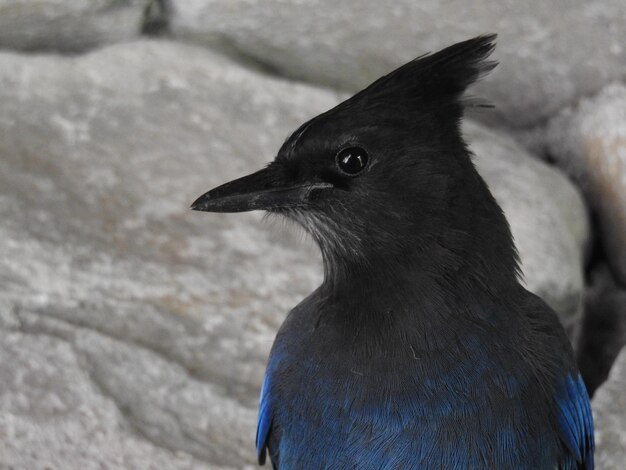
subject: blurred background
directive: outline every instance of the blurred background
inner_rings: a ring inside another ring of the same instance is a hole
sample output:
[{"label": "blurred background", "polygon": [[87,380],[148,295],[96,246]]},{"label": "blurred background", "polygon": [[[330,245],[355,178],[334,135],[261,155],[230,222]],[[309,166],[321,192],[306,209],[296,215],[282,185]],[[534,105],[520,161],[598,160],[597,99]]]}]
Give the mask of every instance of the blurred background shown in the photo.
[{"label": "blurred background", "polygon": [[478,167],[507,214],[521,255],[526,285],[553,306],[570,335],[593,400],[599,469],[626,469],[626,349],[626,283],[626,7],[623,0],[437,1],[229,0],[0,0],[0,468],[31,469],[152,468],[156,469],[253,468],[257,396],[271,342],[286,312],[321,282],[319,252],[299,231],[261,220],[261,214],[212,215],[190,212],[188,204],[209,188],[268,163],[291,130],[393,68],[417,56],[483,33],[498,33],[497,68],[471,92],[494,103],[496,109],[469,113],[465,128]]}]

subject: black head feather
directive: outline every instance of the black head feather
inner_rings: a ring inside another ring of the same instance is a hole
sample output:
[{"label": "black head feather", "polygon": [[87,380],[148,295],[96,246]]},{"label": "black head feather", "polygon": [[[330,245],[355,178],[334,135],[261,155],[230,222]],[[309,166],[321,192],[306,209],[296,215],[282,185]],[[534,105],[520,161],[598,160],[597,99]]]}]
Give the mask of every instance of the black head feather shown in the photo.
[{"label": "black head feather", "polygon": [[494,273],[508,281],[515,278],[517,260],[508,225],[500,209],[475,169],[460,131],[460,121],[463,114],[463,94],[466,88],[495,66],[495,62],[486,60],[494,48],[495,35],[485,35],[456,44],[436,53],[419,57],[376,81],[357,94],[301,126],[282,146],[275,161],[266,169],[216,189],[199,199],[194,206],[200,210],[232,211],[262,209],[280,213],[299,222],[320,244],[329,278],[354,277],[356,272],[368,272],[374,277],[402,275],[403,269],[441,276],[457,272],[471,272],[476,279],[486,279]]},{"label": "black head feather", "polygon": [[495,48],[496,34],[478,36],[469,40],[455,44],[436,53],[422,55],[377,80],[367,87],[335,107],[300,126],[284,144],[278,156],[291,154],[308,131],[316,126],[331,122],[338,124],[344,116],[355,126],[361,124],[366,125],[375,117],[378,122],[386,121],[398,130],[417,127],[432,128],[435,135],[442,132],[460,135],[459,126],[465,105],[486,107],[482,101],[461,98],[466,89],[497,66],[497,61],[487,60]]},{"label": "black head feather", "polygon": [[369,86],[339,106],[338,109],[351,106],[359,102],[367,102],[370,106],[387,105],[395,103],[410,109],[432,102],[447,102],[456,100],[468,87],[497,66],[497,61],[486,60],[495,48],[496,34],[481,36],[455,44],[436,53],[423,55],[404,65],[377,80]]},{"label": "black head feather", "polygon": [[[438,265],[437,270],[459,270],[461,264],[469,262],[495,272],[510,272],[513,278],[517,270],[517,259],[508,225],[501,211],[474,167],[460,131],[460,122],[463,112],[463,94],[466,88],[495,67],[497,62],[487,60],[494,48],[495,35],[485,35],[456,44],[436,53],[419,57],[388,74],[334,108],[304,124],[284,143],[275,162],[293,179],[328,182],[336,187],[305,207],[283,211],[285,215],[296,219],[315,237],[322,248],[327,266],[333,268],[356,261],[359,267],[372,264],[397,266],[407,262]],[[357,177],[347,176],[336,167],[337,154],[352,145],[362,149],[369,155],[369,167]]]}]

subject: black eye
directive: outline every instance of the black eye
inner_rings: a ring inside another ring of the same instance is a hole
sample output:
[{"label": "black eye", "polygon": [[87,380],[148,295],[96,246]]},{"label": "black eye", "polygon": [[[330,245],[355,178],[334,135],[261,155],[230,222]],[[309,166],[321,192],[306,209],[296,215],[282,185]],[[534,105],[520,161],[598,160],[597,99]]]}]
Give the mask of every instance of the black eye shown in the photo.
[{"label": "black eye", "polygon": [[352,176],[358,174],[367,166],[369,158],[367,153],[363,148],[354,146],[356,147],[349,147],[342,150],[336,155],[336,162],[341,171],[346,174]]}]

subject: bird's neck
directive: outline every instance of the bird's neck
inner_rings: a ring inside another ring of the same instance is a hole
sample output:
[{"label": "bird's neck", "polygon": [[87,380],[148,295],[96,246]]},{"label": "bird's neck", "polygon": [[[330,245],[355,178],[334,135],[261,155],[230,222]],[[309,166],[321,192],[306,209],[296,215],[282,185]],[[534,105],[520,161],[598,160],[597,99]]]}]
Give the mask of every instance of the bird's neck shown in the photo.
[{"label": "bird's neck", "polygon": [[422,311],[426,315],[432,315],[453,317],[459,314],[459,308],[441,308],[456,298],[468,301],[480,297],[483,304],[491,299],[500,299],[507,292],[518,289],[518,259],[508,224],[502,212],[484,182],[475,171],[465,172],[465,178],[472,179],[460,185],[473,190],[454,200],[442,213],[436,229],[430,232],[423,231],[424,223],[419,212],[414,215],[415,224],[405,223],[402,229],[394,231],[393,236],[376,237],[375,227],[351,257],[344,252],[322,249],[326,277],[322,289],[330,295],[347,296],[359,305],[359,311],[379,310],[392,304],[397,305],[399,311]]},{"label": "bird's neck", "polygon": [[443,278],[433,277],[422,272],[386,278],[380,277],[367,279],[354,275],[351,282],[343,279],[336,285],[324,284],[318,291],[319,304],[316,309],[315,328],[325,339],[330,356],[339,357],[351,364],[368,370],[383,367],[385,358],[395,357],[393,375],[402,364],[412,367],[416,366],[416,356],[428,362],[434,367],[441,359],[465,355],[468,347],[482,344],[485,332],[498,332],[498,337],[505,341],[510,337],[510,333],[520,319],[515,316],[515,303],[520,291],[519,283],[500,291],[488,289],[470,277],[466,279]]},{"label": "bird's neck", "polygon": [[[323,289],[339,294],[346,293],[371,304],[379,298],[392,297],[415,300],[415,296],[427,302],[448,297],[462,291],[468,296],[481,294],[495,296],[519,284],[517,256],[511,241],[506,241],[509,227],[505,227],[504,241],[499,241],[493,231],[487,235],[480,233],[450,237],[447,244],[444,237],[425,244],[416,243],[392,244],[381,250],[379,246],[363,249],[354,257],[337,256],[332,252],[323,254],[324,266],[324,276]],[[484,247],[484,240],[490,240],[489,246]]]},{"label": "bird's neck", "polygon": [[462,355],[468,338],[479,344],[485,331],[496,331],[503,340],[520,319],[515,317],[515,301],[522,289],[517,281],[512,281],[506,286],[503,282],[498,285],[486,285],[482,279],[469,272],[432,273],[419,268],[411,269],[400,268],[393,273],[389,271],[375,275],[366,270],[327,279],[318,291],[320,301],[316,323],[324,327],[322,334],[335,340],[329,342],[329,350],[347,351],[356,364],[368,364],[377,359],[397,355],[399,364],[405,361],[414,366],[414,355],[436,362],[441,358],[442,351],[452,348]]},{"label": "bird's neck", "polygon": [[480,298],[484,301],[491,298],[496,299],[512,288],[516,289],[519,285],[515,272],[504,272],[495,278],[489,271],[479,266],[483,260],[472,257],[459,264],[457,259],[448,259],[448,253],[443,252],[438,255],[439,264],[431,264],[428,259],[420,256],[407,254],[405,259],[401,261],[378,260],[370,258],[368,265],[343,263],[339,265],[327,266],[325,277],[321,290],[329,296],[360,307],[357,311],[378,310],[394,305],[401,311],[405,306],[412,310],[419,309],[427,312],[431,306],[443,313],[442,307],[448,304],[451,299],[460,298],[467,300]]}]

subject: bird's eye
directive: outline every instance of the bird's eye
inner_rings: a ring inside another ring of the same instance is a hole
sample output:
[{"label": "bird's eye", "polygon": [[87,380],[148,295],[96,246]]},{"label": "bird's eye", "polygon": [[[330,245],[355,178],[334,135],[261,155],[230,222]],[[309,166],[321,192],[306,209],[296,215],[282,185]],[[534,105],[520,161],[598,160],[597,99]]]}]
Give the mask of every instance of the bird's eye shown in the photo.
[{"label": "bird's eye", "polygon": [[351,176],[356,175],[366,168],[369,158],[367,153],[363,148],[354,146],[355,147],[349,147],[342,150],[336,155],[336,162],[340,170],[344,173]]}]

